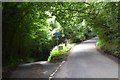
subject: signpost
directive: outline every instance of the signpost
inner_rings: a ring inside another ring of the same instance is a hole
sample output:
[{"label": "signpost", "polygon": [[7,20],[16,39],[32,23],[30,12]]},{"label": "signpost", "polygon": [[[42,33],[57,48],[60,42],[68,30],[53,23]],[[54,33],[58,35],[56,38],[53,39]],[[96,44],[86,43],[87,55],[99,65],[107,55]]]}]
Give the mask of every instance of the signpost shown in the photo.
[{"label": "signpost", "polygon": [[57,36],[60,36],[60,32],[56,32],[55,35],[55,36],[59,37]]},{"label": "signpost", "polygon": [[[60,37],[60,32],[56,32],[55,35],[57,38],[57,45],[58,45],[59,35]],[[58,46],[58,51],[61,49],[62,49],[61,46]]]}]

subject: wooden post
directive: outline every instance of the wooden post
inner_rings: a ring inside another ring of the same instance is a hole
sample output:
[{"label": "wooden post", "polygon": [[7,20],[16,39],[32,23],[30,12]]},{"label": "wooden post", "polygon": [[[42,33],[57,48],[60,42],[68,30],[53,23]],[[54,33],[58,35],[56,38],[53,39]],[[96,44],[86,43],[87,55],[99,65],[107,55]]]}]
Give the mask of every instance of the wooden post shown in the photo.
[{"label": "wooden post", "polygon": [[67,46],[67,39],[65,39],[65,46]]}]

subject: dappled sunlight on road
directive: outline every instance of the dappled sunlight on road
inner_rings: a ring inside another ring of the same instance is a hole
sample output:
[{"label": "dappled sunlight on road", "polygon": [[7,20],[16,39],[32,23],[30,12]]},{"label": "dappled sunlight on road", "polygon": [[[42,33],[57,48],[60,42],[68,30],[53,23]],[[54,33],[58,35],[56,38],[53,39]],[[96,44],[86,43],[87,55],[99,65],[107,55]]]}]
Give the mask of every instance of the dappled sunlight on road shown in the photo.
[{"label": "dappled sunlight on road", "polygon": [[86,41],[85,41],[80,44],[77,45],[73,47],[70,51],[70,53],[67,59],[67,60],[55,75],[54,78],[118,78],[118,63],[115,62],[111,59],[103,55],[98,51],[96,49],[95,43],[96,43],[95,39],[91,39]]},{"label": "dappled sunlight on road", "polygon": [[43,66],[48,65],[52,65],[52,63],[50,63],[47,61],[37,61],[39,62],[28,63],[20,65],[22,67],[28,66],[39,65],[45,65]]},{"label": "dappled sunlight on road", "polygon": [[95,45],[94,47],[93,44],[89,43],[85,44],[87,43],[83,43],[81,46],[81,44],[77,45],[70,50],[70,52],[74,53],[72,52],[76,53],[77,52],[82,52],[87,50],[91,50],[95,49]]},{"label": "dappled sunlight on road", "polygon": [[13,78],[45,78],[49,77],[49,75],[60,65],[56,63],[57,64],[50,63],[46,61],[37,61],[39,62],[35,62],[23,64],[19,65],[15,70],[16,71],[11,72],[11,75],[8,77]]}]

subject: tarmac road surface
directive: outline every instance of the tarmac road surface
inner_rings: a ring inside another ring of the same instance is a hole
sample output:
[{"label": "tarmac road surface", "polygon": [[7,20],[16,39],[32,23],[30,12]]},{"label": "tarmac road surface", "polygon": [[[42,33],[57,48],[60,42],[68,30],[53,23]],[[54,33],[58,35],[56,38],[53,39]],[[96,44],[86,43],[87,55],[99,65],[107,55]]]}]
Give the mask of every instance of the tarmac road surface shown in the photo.
[{"label": "tarmac road surface", "polygon": [[118,78],[118,62],[115,61],[108,57],[103,54],[100,53],[102,52],[97,51],[95,44],[96,43],[96,39],[94,39],[96,38],[85,41],[84,42],[73,47],[70,51],[70,53],[67,60],[60,68],[56,73],[53,78]]}]

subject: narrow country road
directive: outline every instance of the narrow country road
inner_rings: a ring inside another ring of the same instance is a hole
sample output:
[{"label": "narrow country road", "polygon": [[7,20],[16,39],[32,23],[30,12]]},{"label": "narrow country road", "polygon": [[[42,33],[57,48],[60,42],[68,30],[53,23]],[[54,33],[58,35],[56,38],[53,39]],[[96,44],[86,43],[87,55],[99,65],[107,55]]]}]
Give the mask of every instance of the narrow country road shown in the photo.
[{"label": "narrow country road", "polygon": [[84,42],[73,47],[70,51],[70,53],[67,60],[60,68],[56,73],[53,78],[118,78],[118,63],[115,61],[111,59],[103,54],[102,54],[98,51],[96,49],[95,42],[96,44],[96,39],[92,39],[90,40],[84,41]]}]

